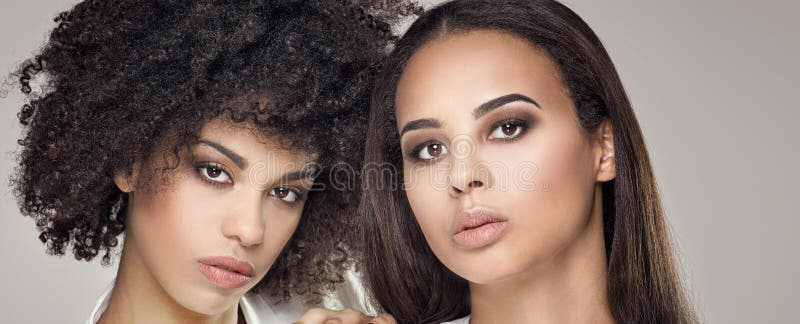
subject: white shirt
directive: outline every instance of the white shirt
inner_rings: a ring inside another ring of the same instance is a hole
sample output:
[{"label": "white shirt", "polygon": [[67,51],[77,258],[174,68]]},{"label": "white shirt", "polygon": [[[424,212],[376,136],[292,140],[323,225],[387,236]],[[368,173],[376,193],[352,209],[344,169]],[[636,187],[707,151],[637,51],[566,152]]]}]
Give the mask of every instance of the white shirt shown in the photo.
[{"label": "white shirt", "polygon": [[470,315],[468,315],[468,316],[451,321],[440,323],[443,324],[468,324],[470,319]]},{"label": "white shirt", "polygon": [[[294,299],[288,302],[277,304],[272,303],[256,292],[251,291],[245,294],[239,302],[245,320],[247,324],[270,323],[294,323],[309,308],[302,300]],[[367,314],[376,315],[377,311],[376,307],[371,304],[365,292],[360,275],[351,269],[343,274],[344,282],[333,292],[323,297],[322,308],[340,310],[346,308],[352,308]],[[110,297],[114,287],[113,281],[101,295],[92,310],[86,324],[96,324],[107,309]]]},{"label": "white shirt", "polygon": [[[258,323],[291,323],[297,320],[303,314],[307,307],[302,302],[292,301],[275,305],[267,301],[260,295],[253,293],[246,293],[240,300],[239,305],[244,316],[245,322],[249,324]],[[101,295],[91,312],[86,324],[96,324],[107,309],[112,290],[115,284],[111,283]]]}]

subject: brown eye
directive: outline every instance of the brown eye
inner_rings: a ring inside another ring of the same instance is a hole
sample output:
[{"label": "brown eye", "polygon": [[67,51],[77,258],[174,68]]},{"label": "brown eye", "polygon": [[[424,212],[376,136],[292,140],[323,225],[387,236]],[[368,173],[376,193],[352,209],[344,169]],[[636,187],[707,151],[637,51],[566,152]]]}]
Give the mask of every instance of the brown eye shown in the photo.
[{"label": "brown eye", "polygon": [[275,189],[275,196],[282,199],[286,197],[289,193],[289,190],[284,188],[277,188],[279,189]]},{"label": "brown eye", "polygon": [[502,132],[507,136],[513,136],[516,132],[518,127],[517,125],[507,124],[502,126]]},{"label": "brown eye", "polygon": [[433,160],[447,154],[447,148],[440,143],[430,143],[421,148],[418,152],[416,157],[421,160]]},{"label": "brown eye", "polygon": [[270,195],[289,203],[294,202],[298,200],[300,195],[295,191],[291,189],[283,187],[279,187],[271,190]]},{"label": "brown eye", "polygon": [[494,139],[509,140],[514,139],[520,136],[524,131],[526,127],[525,123],[521,121],[507,121],[495,125],[492,131],[489,136],[489,139]]},{"label": "brown eye", "polygon": [[204,180],[217,184],[232,183],[232,180],[226,171],[221,168],[217,166],[211,165],[201,165],[196,167],[196,169],[199,174]]},{"label": "brown eye", "polygon": [[214,179],[218,178],[222,173],[223,172],[222,170],[218,168],[211,167],[207,169],[207,171],[208,177]]},{"label": "brown eye", "polygon": [[442,152],[442,146],[438,144],[434,144],[429,146],[428,145],[427,150],[428,154],[433,157],[438,157]]}]

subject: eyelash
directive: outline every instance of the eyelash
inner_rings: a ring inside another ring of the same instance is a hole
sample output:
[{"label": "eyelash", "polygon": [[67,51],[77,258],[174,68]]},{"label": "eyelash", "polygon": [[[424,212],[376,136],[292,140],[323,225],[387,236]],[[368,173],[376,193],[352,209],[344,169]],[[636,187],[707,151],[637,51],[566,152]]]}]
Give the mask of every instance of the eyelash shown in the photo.
[{"label": "eyelash", "polygon": [[493,124],[490,128],[490,134],[494,132],[498,128],[507,125],[509,125],[521,128],[520,133],[514,137],[510,139],[497,139],[495,140],[506,142],[512,142],[517,140],[521,138],[528,131],[529,127],[529,121],[513,118],[502,120]]},{"label": "eyelash", "polygon": [[[200,179],[202,181],[215,187],[216,188],[220,188],[224,186],[232,184],[233,178],[227,170],[221,164],[210,162],[202,162],[194,165],[195,170],[197,175]],[[230,179],[230,183],[215,181],[209,179],[203,172],[204,169],[215,169],[220,171],[226,175]]]},{"label": "eyelash", "polygon": [[[224,186],[232,184],[233,180],[229,173],[222,165],[211,162],[203,162],[201,163],[195,164],[195,170],[198,177],[204,182],[216,188],[221,188]],[[277,199],[281,202],[291,206],[304,202],[306,198],[303,191],[289,187],[283,186],[274,188],[269,191],[268,195]],[[203,169],[216,169],[222,172],[230,179],[230,183],[221,182],[210,180],[207,176],[203,174]],[[275,191],[281,189],[288,190],[296,196],[295,201],[287,201],[282,198],[277,197],[277,194],[274,194]]]},{"label": "eyelash", "polygon": [[[295,188],[287,187],[277,187],[270,190],[269,196],[274,197],[279,200],[283,203],[289,206],[294,206],[300,204],[304,202],[306,198],[303,191],[299,190]],[[287,190],[296,195],[296,201],[286,201],[282,198],[277,197],[277,195],[272,193],[279,189]]]},{"label": "eyelash", "polygon": [[[524,120],[513,118],[498,121],[490,126],[489,134],[493,133],[498,128],[507,125],[509,125],[521,128],[521,132],[511,139],[494,139],[503,142],[513,142],[525,135],[529,128],[529,122]],[[406,158],[416,163],[430,163],[435,162],[438,158],[428,160],[419,158],[419,153],[430,145],[433,144],[439,144],[446,148],[441,142],[434,140],[430,140],[416,146],[406,155]]]},{"label": "eyelash", "polygon": [[438,159],[427,160],[419,158],[419,153],[428,146],[432,144],[438,144],[444,146],[441,142],[434,140],[430,140],[416,146],[406,155],[406,158],[412,161],[417,162],[428,163],[434,161]]}]

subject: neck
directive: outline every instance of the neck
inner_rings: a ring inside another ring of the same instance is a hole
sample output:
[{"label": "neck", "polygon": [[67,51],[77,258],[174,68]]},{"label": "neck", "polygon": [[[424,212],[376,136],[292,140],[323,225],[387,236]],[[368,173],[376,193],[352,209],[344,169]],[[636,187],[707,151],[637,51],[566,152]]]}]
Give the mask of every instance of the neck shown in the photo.
[{"label": "neck", "polygon": [[113,290],[110,297],[108,308],[102,315],[98,323],[102,324],[119,323],[187,323],[228,324],[237,323],[238,317],[238,305],[234,305],[228,310],[221,314],[209,316],[192,311],[181,305],[173,299],[155,279],[139,257],[132,238],[126,237]]},{"label": "neck", "polygon": [[572,243],[546,262],[511,277],[487,284],[470,283],[470,289],[472,310],[471,323],[535,323],[539,324],[552,323],[615,323],[609,307],[607,295],[607,266],[602,221],[602,202],[600,190],[596,190],[591,216],[585,229]]}]

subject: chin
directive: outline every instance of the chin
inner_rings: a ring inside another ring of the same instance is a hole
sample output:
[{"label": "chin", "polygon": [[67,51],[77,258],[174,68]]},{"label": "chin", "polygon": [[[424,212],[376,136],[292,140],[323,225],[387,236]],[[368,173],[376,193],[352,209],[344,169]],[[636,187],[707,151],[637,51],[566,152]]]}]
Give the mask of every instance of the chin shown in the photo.
[{"label": "chin", "polygon": [[[451,271],[460,277],[472,283],[483,284],[494,282],[515,273],[514,267],[509,264],[509,260],[505,260],[497,255],[495,251],[488,250],[484,250],[479,252],[472,251],[468,252],[460,251],[450,254],[447,259],[440,258],[443,264]],[[499,258],[502,262],[496,262]]]},{"label": "chin", "polygon": [[465,271],[456,272],[456,274],[465,279],[471,283],[482,285],[485,284],[490,284],[502,281],[504,279],[511,277],[521,272],[515,269],[511,269],[503,267],[497,267],[485,268],[485,265],[490,263],[483,263],[480,267],[476,265],[472,268]]},{"label": "chin", "polygon": [[488,284],[500,282],[526,272],[536,267],[546,259],[542,254],[531,248],[524,248],[521,246],[511,246],[510,242],[505,242],[506,244],[495,245],[479,251],[461,252],[451,254],[450,262],[444,263],[448,268],[456,274],[472,283],[479,284]]},{"label": "chin", "polygon": [[188,293],[179,300],[175,298],[178,303],[188,310],[195,313],[203,315],[212,316],[221,314],[227,311],[232,307],[238,304],[240,294],[233,294],[225,295],[217,291],[209,290],[202,291],[197,291],[193,293]]}]

